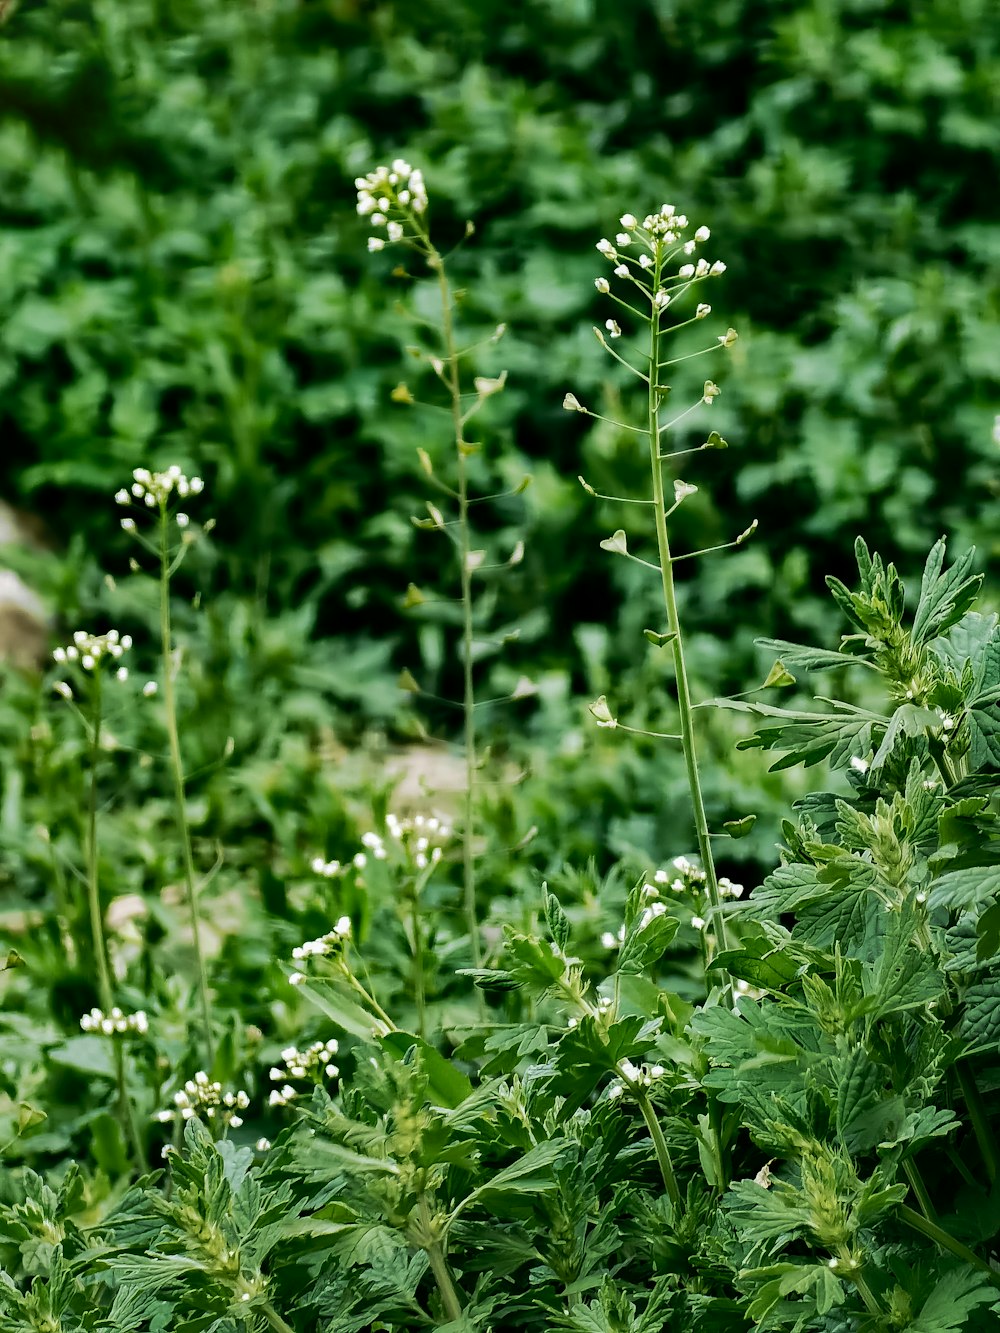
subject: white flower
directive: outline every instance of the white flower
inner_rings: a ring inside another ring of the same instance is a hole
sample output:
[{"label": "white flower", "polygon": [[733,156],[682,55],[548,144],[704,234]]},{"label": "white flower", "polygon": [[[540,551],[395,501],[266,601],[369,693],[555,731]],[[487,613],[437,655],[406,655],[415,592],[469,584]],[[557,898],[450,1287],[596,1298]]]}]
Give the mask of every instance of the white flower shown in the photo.
[{"label": "white flower", "polygon": [[131,497],[128,490],[124,489],[120,489],[115,495],[115,502],[120,505],[126,505],[130,503]]},{"label": "white flower", "polygon": [[730,327],[724,335],[719,335],[717,341],[723,346],[728,348],[734,344],[738,338],[738,334],[736,330]]},{"label": "white flower", "polygon": [[710,237],[711,233],[709,228],[703,225],[698,228],[695,233],[695,240],[700,243],[707,241]]},{"label": "white flower", "polygon": [[182,529],[187,528],[190,522],[189,516],[183,512],[179,512],[175,514],[175,521],[178,527]]},{"label": "white flower", "polygon": [[367,243],[368,252],[378,252],[385,248],[385,240],[378,237],[369,237]]},{"label": "white flower", "polygon": [[694,277],[695,271],[694,265],[686,264],[680,267],[678,271],[678,277],[682,279],[690,279]]},{"label": "white flower", "polygon": [[691,921],[692,927],[697,930],[702,930],[705,926],[705,920],[699,916],[692,916]]},{"label": "white flower", "polygon": [[610,950],[614,949],[618,947],[618,941],[616,935],[612,932],[606,931],[601,934],[600,940],[603,947]]},{"label": "white flower", "polygon": [[144,697],[149,698],[156,695],[158,691],[158,685],[156,681],[150,680],[145,683],[142,688],[142,693]]},{"label": "white flower", "polygon": [[709,304],[701,303],[697,306],[695,318],[700,319],[707,317],[711,312],[712,307]]},{"label": "white flower", "polygon": [[128,668],[123,666],[116,671],[116,679],[120,682],[127,681],[129,673]]},{"label": "white flower", "polygon": [[639,258],[639,264],[643,269],[648,270],[653,267],[653,259],[648,253],[644,253]]},{"label": "white flower", "polygon": [[594,284],[599,293],[606,294],[610,291],[610,285],[607,279],[602,277],[599,277],[594,280]]},{"label": "white flower", "polygon": [[609,258],[613,258],[617,257],[615,249],[609,240],[603,238],[595,245],[599,252]]},{"label": "white flower", "polygon": [[136,524],[133,518],[123,518],[120,523],[121,529],[126,532],[133,532],[136,528]]},{"label": "white flower", "polygon": [[671,298],[668,292],[663,289],[659,289],[655,294],[653,298],[653,303],[656,308],[660,309],[664,309],[670,304]]},{"label": "white flower", "polygon": [[627,265],[623,263],[616,266],[613,271],[615,275],[620,278],[627,278],[631,275]]},{"label": "white flower", "polygon": [[710,268],[708,261],[703,258],[698,260],[695,270],[695,277],[700,278],[708,275]]},{"label": "white flower", "polygon": [[573,393],[567,391],[562,402],[562,406],[564,410],[578,412],[583,412],[586,410]]},{"label": "white flower", "polygon": [[634,230],[638,225],[636,217],[630,213],[626,213],[620,217],[620,225],[627,230]]},{"label": "white flower", "polygon": [[54,692],[58,694],[64,699],[68,701],[72,700],[74,696],[71,688],[67,682],[63,681],[55,681],[52,687]]},{"label": "white flower", "polygon": [[709,272],[711,276],[718,276],[726,272],[726,266],[724,262],[720,261],[715,261],[711,266]]},{"label": "white flower", "polygon": [[852,756],[850,763],[850,767],[855,771],[863,775],[868,771],[869,763],[863,758],[859,756]]},{"label": "white flower", "polygon": [[404,229],[402,224],[394,221],[389,221],[387,225],[387,233],[389,241],[394,243],[402,240],[404,235]]},{"label": "white flower", "polygon": [[608,319],[605,324],[605,327],[612,338],[617,338],[621,336],[622,331],[616,320],[612,319]]},{"label": "white flower", "polygon": [[615,236],[615,244],[621,247],[626,247],[632,243],[632,239],[627,233],[620,233]]}]

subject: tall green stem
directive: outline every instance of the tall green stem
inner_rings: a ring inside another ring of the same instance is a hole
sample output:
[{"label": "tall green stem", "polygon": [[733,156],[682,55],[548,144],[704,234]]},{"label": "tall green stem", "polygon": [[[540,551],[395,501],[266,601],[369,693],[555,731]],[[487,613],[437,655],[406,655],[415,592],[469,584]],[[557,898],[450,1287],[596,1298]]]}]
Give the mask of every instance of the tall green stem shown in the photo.
[{"label": "tall green stem", "polygon": [[295,1333],[292,1328],[281,1316],[274,1308],[270,1302],[267,1302],[259,1308],[264,1317],[271,1329],[278,1333]]},{"label": "tall green stem", "polygon": [[[701,862],[705,875],[709,901],[713,911],[713,929],[721,950],[728,948],[727,930],[721,910],[721,900],[701,786],[697,754],[693,709],[677,605],[667,524],[660,442],[661,428],[660,419],[661,395],[659,391],[660,353],[660,310],[653,309],[650,323],[648,426],[653,500],[662,590],[668,630],[675,636],[672,641],[682,748]],[[661,247],[658,243],[654,269],[653,292],[659,289],[662,265]]]},{"label": "tall green stem", "polygon": [[475,701],[472,653],[473,627],[472,570],[470,564],[469,495],[459,367],[452,312],[452,299],[443,259],[434,247],[430,246],[429,265],[437,273],[442,313],[442,336],[445,355],[446,383],[451,401],[451,410],[456,447],[460,577],[462,612],[462,648],[464,739],[466,779],[463,800],[463,863],[464,909],[469,934],[473,965],[477,968],[482,964],[477,910],[474,856],[474,800],[476,780],[476,752]]},{"label": "tall green stem", "polygon": [[980,1091],[973,1075],[965,1061],[958,1061],[954,1066],[957,1079],[963,1095],[990,1184],[994,1183],[997,1176],[997,1154],[995,1141]]},{"label": "tall green stem", "polygon": [[414,995],[417,1019],[417,1035],[424,1039],[426,1032],[426,1011],[423,940],[418,883],[412,885],[410,906],[411,916],[413,975]]},{"label": "tall green stem", "polygon": [[634,1094],[651,1137],[666,1192],[675,1210],[675,1218],[679,1218],[683,1208],[683,1203],[666,1140],[649,1098],[641,1088],[634,1086]]},{"label": "tall green stem", "polygon": [[101,1006],[106,1016],[113,1006],[112,986],[103,925],[103,915],[100,901],[97,826],[98,788],[98,768],[102,719],[101,682],[99,672],[95,670],[93,677],[93,713],[89,752],[90,772],[87,837],[87,882],[88,904],[92,934],[92,942]]},{"label": "tall green stem", "polygon": [[983,1259],[968,1247],[945,1231],[940,1225],[905,1205],[899,1204],[896,1213],[897,1217],[912,1229],[932,1240],[942,1249],[960,1258],[974,1267],[989,1274],[996,1285],[1000,1285],[1000,1277],[988,1262]]},{"label": "tall green stem", "polygon": [[[98,772],[102,718],[102,695],[99,669],[95,669],[93,676],[93,701],[92,728],[89,751],[90,779],[86,849],[88,907],[91,923],[92,939],[101,1005],[105,1017],[109,1017],[114,1004],[112,984],[100,899],[98,838],[97,834]],[[127,1089],[124,1053],[121,1042],[115,1034],[111,1039],[115,1067],[120,1121],[130,1141],[137,1168],[141,1169],[146,1159],[133,1105]]]},{"label": "tall green stem", "polygon": [[440,1293],[448,1321],[456,1321],[462,1318],[463,1309],[448,1266],[440,1241],[434,1237],[434,1230],[426,1196],[421,1194],[418,1207],[421,1223],[421,1229],[426,1238],[423,1246]]},{"label": "tall green stem", "polygon": [[185,782],[177,722],[170,603],[170,584],[169,515],[165,501],[160,508],[160,627],[164,685],[163,690],[165,721],[174,786],[177,825],[181,845],[186,899],[190,921],[197,971],[206,1065],[209,1072],[214,1064],[214,1044],[206,968],[202,949],[198,913],[196,877],[186,810]]}]

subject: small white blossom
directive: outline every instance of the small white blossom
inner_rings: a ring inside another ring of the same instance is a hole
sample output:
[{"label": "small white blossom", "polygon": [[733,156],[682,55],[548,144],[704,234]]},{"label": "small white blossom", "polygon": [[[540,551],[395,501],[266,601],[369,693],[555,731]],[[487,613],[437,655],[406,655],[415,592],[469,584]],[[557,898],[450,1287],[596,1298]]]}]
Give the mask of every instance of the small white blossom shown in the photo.
[{"label": "small white blossom", "polygon": [[615,240],[616,246],[625,247],[632,243],[632,238],[626,233],[620,233],[616,235]]},{"label": "small white blossom", "polygon": [[613,339],[620,337],[622,335],[622,331],[616,320],[612,319],[608,319],[605,323],[605,328]]},{"label": "small white blossom", "polygon": [[594,284],[598,292],[605,294],[610,293],[610,285],[607,279],[602,277],[599,277],[594,280]]},{"label": "small white blossom", "polygon": [[636,217],[630,213],[626,213],[620,217],[620,225],[627,230],[634,230],[638,225]]},{"label": "small white blossom", "polygon": [[863,758],[859,756],[852,756],[850,763],[850,767],[861,775],[867,773],[870,764]]},{"label": "small white blossom", "polygon": [[719,276],[726,272],[726,266],[724,262],[720,261],[715,261],[711,266],[709,272],[711,276]]},{"label": "small white blossom", "polygon": [[630,272],[628,266],[624,263],[616,266],[613,271],[616,276],[623,279],[630,277]]},{"label": "small white blossom", "polygon": [[705,920],[699,916],[692,916],[691,921],[692,927],[697,930],[702,930],[705,926]]},{"label": "small white blossom", "polygon": [[563,409],[568,411],[581,412],[585,411],[583,406],[573,393],[567,392],[564,397],[562,404]]},{"label": "small white blossom", "polygon": [[599,252],[609,258],[616,258],[617,254],[614,247],[609,240],[603,238],[595,245]]},{"label": "small white blossom", "polygon": [[368,251],[373,253],[383,250],[386,243],[384,239],[372,236],[368,238],[367,243]]},{"label": "small white blossom", "polygon": [[643,269],[648,270],[653,267],[653,258],[647,253],[645,253],[640,256],[638,263]]},{"label": "small white blossom", "polygon": [[615,933],[608,931],[604,931],[600,937],[602,946],[609,950],[617,949],[619,943]]},{"label": "small white blossom", "polygon": [[[72,643],[54,650],[52,656],[57,663],[78,662],[83,670],[92,673],[103,663],[113,667],[132,646],[131,636],[121,634],[116,630],[111,630],[101,636],[75,630]],[[119,680],[127,679],[127,670],[123,677],[118,668],[114,669]]]},{"label": "small white blossom", "polygon": [[144,697],[149,698],[155,696],[158,691],[158,685],[156,681],[150,680],[142,686],[142,693]]},{"label": "small white blossom", "polygon": [[695,233],[695,240],[700,243],[707,241],[710,237],[711,233],[709,228],[703,225],[698,228]]},{"label": "small white blossom", "polygon": [[682,279],[690,279],[694,277],[695,271],[694,265],[686,264],[680,267],[678,271],[678,277]]},{"label": "small white blossom", "polygon": [[711,312],[712,306],[705,303],[701,303],[697,306],[695,318],[700,319],[707,317]]}]

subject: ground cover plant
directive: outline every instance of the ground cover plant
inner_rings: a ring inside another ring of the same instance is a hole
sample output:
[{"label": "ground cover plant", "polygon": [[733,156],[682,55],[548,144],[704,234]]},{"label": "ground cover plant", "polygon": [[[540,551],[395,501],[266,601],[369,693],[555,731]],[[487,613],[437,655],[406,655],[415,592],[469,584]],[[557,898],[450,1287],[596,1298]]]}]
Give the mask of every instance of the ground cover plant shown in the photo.
[{"label": "ground cover plant", "polygon": [[[604,492],[642,483],[646,461],[637,435],[559,409],[566,388],[611,418],[628,381],[588,333],[602,306],[590,283],[593,239],[624,204],[666,181],[713,225],[728,263],[726,311],[741,337],[713,425],[741,448],[741,467],[723,470],[676,514],[676,532],[692,549],[728,539],[734,513],[757,515],[761,530],[732,560],[691,563],[683,581],[689,668],[700,696],[744,689],[761,665],[754,637],[837,634],[823,575],[848,577],[856,533],[914,568],[937,536],[992,551],[1000,257],[995,201],[1000,40],[992,0],[724,0],[637,0],[613,9],[584,0],[517,7],[486,0],[401,6],[389,0],[273,0],[260,4],[16,0],[0,29],[0,497],[46,519],[55,545],[77,543],[44,587],[61,624],[87,623],[101,573],[124,574],[133,546],[104,518],[101,500],[137,467],[175,464],[210,481],[219,539],[196,572],[213,623],[198,688],[214,719],[230,714],[240,678],[273,704],[226,721],[239,749],[256,725],[255,755],[303,744],[307,695],[318,724],[351,741],[385,729],[394,743],[414,724],[393,683],[405,665],[429,691],[461,694],[456,665],[425,618],[399,616],[400,588],[436,583],[440,545],[409,524],[428,493],[415,451],[433,435],[425,416],[385,400],[401,378],[423,399],[434,370],[405,356],[413,328],[396,316],[401,287],[389,269],[366,263],[349,183],[406,146],[433,182],[438,243],[446,251],[474,215],[477,238],[454,256],[452,279],[486,330],[503,321],[508,387],[483,417],[504,461],[506,486],[534,473],[531,491],[490,518],[527,546],[504,603],[521,636],[497,661],[515,672],[483,695],[503,695],[522,672],[538,684],[543,706],[521,720],[538,753],[590,743],[572,701],[580,691],[652,698],[662,675],[633,644],[649,621],[648,584],[628,560],[592,561],[609,513],[578,488],[576,473]],[[566,764],[560,785],[577,787],[575,820],[539,809],[532,820],[581,860],[655,845],[666,787],[677,819],[686,811],[684,764],[674,747],[624,747],[601,735],[599,765]],[[717,817],[753,795],[759,826],[730,850],[729,874],[755,879],[769,868],[774,821],[820,774],[783,770],[761,781],[748,757],[731,755],[739,720],[720,712],[703,717],[706,750],[705,803]],[[697,388],[695,361],[676,370],[677,398]],[[276,728],[274,700],[295,700],[296,718]],[[262,760],[252,779],[261,823],[264,804]]]},{"label": "ground cover plant", "polygon": [[[135,469],[113,496],[133,566],[99,591],[101,624],[73,627],[42,684],[10,677],[3,699],[21,779],[4,790],[5,861],[23,896],[5,920],[0,1025],[0,1311],[14,1333],[449,1330],[713,1331],[987,1333],[1000,1313],[997,1206],[1000,688],[1000,630],[970,549],[953,556],[937,541],[909,598],[895,566],[858,539],[855,576],[828,580],[841,631],[826,645],[764,640],[772,665],[762,687],[712,700],[695,696],[674,572],[692,560],[723,560],[755,534],[745,519],[709,551],[687,546],[677,518],[729,457],[714,404],[738,335],[712,308],[727,265],[707,251],[712,234],[669,203],[642,217],[628,213],[596,245],[596,290],[607,306],[595,339],[628,377],[614,425],[642,440],[649,467],[621,494],[578,481],[608,523],[602,551],[648,583],[634,637],[671,688],[646,698],[614,682],[589,705],[594,732],[616,745],[676,748],[689,792],[690,818],[670,824],[670,856],[637,849],[608,867],[549,850],[543,878],[525,814],[558,767],[513,786],[492,770],[476,727],[479,706],[515,708],[528,691],[515,677],[498,700],[480,693],[511,634],[489,578],[521,563],[504,522],[480,532],[470,508],[487,459],[467,428],[505,387],[495,329],[467,315],[434,240],[422,174],[399,158],[356,181],[372,264],[395,265],[421,320],[415,351],[440,385],[448,430],[420,458],[436,494],[417,521],[454,550],[436,593],[414,586],[405,600],[430,614],[461,681],[461,790],[447,811],[357,771],[331,735],[318,755],[295,739],[253,768],[267,718],[205,713],[204,674],[243,669],[194,591],[214,560],[210,486],[180,465]],[[753,827],[753,808],[710,818],[704,795],[706,718],[720,712],[745,723],[741,752],[777,751],[776,767],[828,765],[833,790],[808,792],[783,822],[779,865],[748,893],[716,864]],[[296,710],[234,680],[236,703],[295,722]],[[833,680],[809,707],[770,699],[813,675]],[[564,389],[564,412],[602,417],[578,390]],[[698,389],[686,399],[673,381],[695,362]],[[423,303],[427,265],[439,301]],[[398,404],[421,409],[400,379]],[[409,671],[403,688],[431,692]]]}]

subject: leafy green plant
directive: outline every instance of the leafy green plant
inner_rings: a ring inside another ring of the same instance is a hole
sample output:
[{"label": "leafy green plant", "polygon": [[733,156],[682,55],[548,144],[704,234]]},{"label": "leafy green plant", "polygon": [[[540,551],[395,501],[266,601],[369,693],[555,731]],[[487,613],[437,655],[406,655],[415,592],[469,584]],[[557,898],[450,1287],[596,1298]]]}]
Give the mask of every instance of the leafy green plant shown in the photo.
[{"label": "leafy green plant", "polygon": [[[62,890],[7,927],[1,1074],[7,1171],[0,1183],[0,1310],[13,1333],[148,1333],[178,1326],[196,1333],[394,1333],[430,1327],[457,1333],[651,1333],[666,1326],[684,1333],[988,1333],[1000,1312],[1000,1215],[996,1198],[998,1102],[1000,622],[984,607],[972,552],[946,567],[943,541],[932,549],[912,610],[897,570],[859,541],[857,589],[834,577],[829,589],[850,630],[832,650],[767,639],[778,660],[766,684],[792,686],[797,672],[832,671],[861,678],[798,710],[737,696],[713,701],[720,715],[751,723],[743,750],[776,750],[779,766],[829,764],[842,789],[807,793],[782,829],[781,865],[748,895],[714,869],[668,525],[693,490],[678,478],[671,510],[664,497],[662,312],[712,267],[671,274],[683,223],[667,208],[622,233],[641,258],[618,275],[649,302],[646,412],[653,525],[663,626],[646,637],[673,652],[682,745],[702,863],[635,854],[611,870],[554,863],[548,881],[534,884],[508,856],[509,893],[480,926],[496,932],[469,968],[469,850],[453,865],[448,821],[393,812],[389,789],[368,778],[356,818],[317,783],[232,781],[199,789],[180,761],[186,682],[167,711],[174,801],[161,798],[154,766],[122,761],[152,809],[141,842],[179,841],[180,914],[147,890],[139,937],[111,929],[101,847],[126,848],[135,826],[97,800],[112,751],[95,710],[84,748],[32,758],[53,800],[49,849],[82,831],[86,918],[102,1006],[70,1018],[37,983],[82,914]],[[187,1076],[197,1046],[173,964],[177,937],[222,916],[225,899],[199,915],[192,869],[214,826],[227,829],[235,925],[219,927],[213,962],[212,1067]],[[183,472],[135,477],[159,522],[160,632],[164,679],[176,679],[170,506]],[[110,634],[72,643],[87,682],[126,645]],[[144,1142],[129,1153],[111,1105],[161,1147],[164,1169],[147,1175]],[[605,729],[660,734],[618,721],[605,697],[592,707]],[[125,856],[111,868],[117,890],[142,884]],[[279,849],[263,846],[246,808],[262,810]],[[453,348],[444,361],[456,413],[462,402]],[[512,807],[481,802],[501,833],[513,820]],[[77,789],[89,796],[83,827],[68,818]],[[605,546],[636,565],[623,528]],[[127,714],[121,734],[138,742],[146,723]],[[462,580],[461,628],[470,624],[469,580]],[[244,884],[258,858],[259,905]],[[599,335],[617,358],[617,323]],[[386,225],[406,226],[371,196]],[[473,547],[462,530],[460,572]],[[301,789],[311,809],[292,815]]]}]

